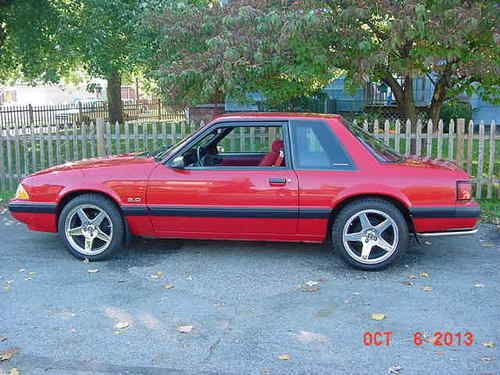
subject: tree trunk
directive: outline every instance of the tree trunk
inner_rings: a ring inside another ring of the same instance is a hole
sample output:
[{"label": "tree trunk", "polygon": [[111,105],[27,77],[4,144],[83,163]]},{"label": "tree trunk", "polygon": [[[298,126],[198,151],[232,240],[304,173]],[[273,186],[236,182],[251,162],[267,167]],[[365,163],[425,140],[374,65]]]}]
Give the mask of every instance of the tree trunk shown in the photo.
[{"label": "tree trunk", "polygon": [[429,111],[429,116],[433,123],[433,130],[437,127],[440,115],[440,112],[446,98],[447,92],[449,88],[450,84],[450,71],[448,66],[441,75],[435,84],[434,89],[433,95],[431,101]]},{"label": "tree trunk", "polygon": [[[384,82],[389,85],[396,99],[401,120],[410,120],[412,129],[416,129],[417,113],[413,96],[413,81],[411,75],[407,74],[404,78],[402,86],[392,75],[388,75],[384,78]],[[410,152],[415,154],[416,150],[416,139],[411,139]]]},{"label": "tree trunk", "polygon": [[440,119],[440,112],[442,107],[444,103],[444,100],[440,101],[432,101],[430,106],[429,109],[429,117],[432,121],[434,131],[437,127]]},{"label": "tree trunk", "polygon": [[117,122],[122,123],[123,121],[122,102],[121,95],[121,77],[118,72],[114,71],[107,79],[107,84],[108,114],[110,123],[114,123]]},{"label": "tree trunk", "polygon": [[402,120],[408,119],[414,124],[415,124],[417,116],[415,105],[413,97],[413,83],[411,75],[406,75],[402,85],[391,75],[387,75],[383,80],[391,89],[394,95],[397,102],[399,112]]}]

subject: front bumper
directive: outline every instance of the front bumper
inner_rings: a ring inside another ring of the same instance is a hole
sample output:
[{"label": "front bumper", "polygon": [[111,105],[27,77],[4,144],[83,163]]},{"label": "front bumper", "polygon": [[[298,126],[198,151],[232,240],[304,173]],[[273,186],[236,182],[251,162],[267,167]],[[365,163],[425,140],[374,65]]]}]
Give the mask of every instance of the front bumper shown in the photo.
[{"label": "front bumper", "polygon": [[56,204],[16,200],[12,200],[8,205],[8,208],[13,218],[27,225],[29,229],[37,231],[56,233],[57,231],[57,225]]}]

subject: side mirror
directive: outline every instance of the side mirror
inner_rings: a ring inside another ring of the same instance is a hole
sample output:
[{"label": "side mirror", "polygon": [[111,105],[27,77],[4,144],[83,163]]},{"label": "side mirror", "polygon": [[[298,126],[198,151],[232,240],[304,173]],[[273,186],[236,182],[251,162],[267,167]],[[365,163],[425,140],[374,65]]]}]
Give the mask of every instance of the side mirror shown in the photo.
[{"label": "side mirror", "polygon": [[175,169],[184,169],[184,157],[182,156],[177,156],[169,163],[170,167],[174,168]]}]

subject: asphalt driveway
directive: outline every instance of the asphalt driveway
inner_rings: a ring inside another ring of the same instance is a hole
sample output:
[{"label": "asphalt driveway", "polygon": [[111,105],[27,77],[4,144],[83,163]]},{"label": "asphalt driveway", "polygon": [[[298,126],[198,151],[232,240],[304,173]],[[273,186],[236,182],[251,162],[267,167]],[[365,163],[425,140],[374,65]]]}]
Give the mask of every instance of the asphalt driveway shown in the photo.
[{"label": "asphalt driveway", "polygon": [[[371,273],[349,269],[324,245],[194,241],[139,241],[112,260],[96,263],[84,263],[70,256],[57,236],[29,231],[4,212],[0,217],[0,359],[0,374],[17,370],[21,374],[299,374],[495,374],[500,372],[500,230],[483,224],[477,236],[435,239],[421,245],[414,242],[400,263],[383,272]],[[431,339],[434,332],[473,333],[473,346],[458,345],[456,334],[451,346],[441,345]],[[391,345],[365,346],[363,339],[365,332],[391,332]],[[414,332],[420,332],[428,338],[420,347],[413,343]]]}]

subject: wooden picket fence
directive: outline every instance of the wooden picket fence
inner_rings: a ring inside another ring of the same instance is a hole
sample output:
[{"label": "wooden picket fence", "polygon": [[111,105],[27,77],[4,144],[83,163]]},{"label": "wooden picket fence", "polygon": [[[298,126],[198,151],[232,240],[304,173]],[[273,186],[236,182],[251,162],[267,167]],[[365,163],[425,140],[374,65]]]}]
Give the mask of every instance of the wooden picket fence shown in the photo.
[{"label": "wooden picket fence", "polygon": [[[14,127],[0,133],[0,190],[14,190],[18,182],[23,176],[54,165],[86,158],[146,150],[153,151],[166,144],[173,144],[195,130],[200,126],[183,121],[179,122],[158,121],[152,122],[136,122],[121,124],[110,124],[100,120],[95,123],[58,126],[28,126]],[[358,123],[364,129],[403,154],[409,155],[413,145],[414,155],[450,160],[462,167],[474,178],[477,198],[489,198],[500,197],[499,186],[500,159],[498,153],[500,146],[500,137],[496,132],[496,124],[475,123],[459,119],[446,124],[441,121],[433,132],[431,122],[418,122],[414,127],[408,122],[392,121],[388,120]],[[242,145],[248,142],[251,146],[253,133],[234,134],[232,141]]]}]

